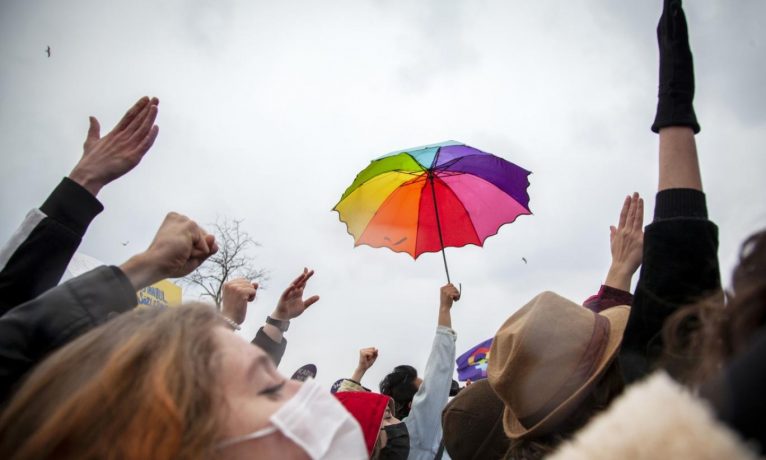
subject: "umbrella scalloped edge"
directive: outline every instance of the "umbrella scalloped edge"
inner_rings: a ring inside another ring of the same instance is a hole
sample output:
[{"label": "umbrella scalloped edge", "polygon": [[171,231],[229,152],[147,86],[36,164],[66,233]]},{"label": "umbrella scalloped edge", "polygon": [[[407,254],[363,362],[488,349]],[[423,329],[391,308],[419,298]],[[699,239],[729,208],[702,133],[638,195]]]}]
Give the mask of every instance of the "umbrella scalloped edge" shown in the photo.
[{"label": "umbrella scalloped edge", "polygon": [[[373,248],[386,248],[396,253],[405,253],[411,256],[416,261],[420,255],[427,253],[433,253],[440,252],[441,249],[430,251],[424,251],[417,255],[413,256],[406,250],[397,250],[389,246],[383,245],[376,246],[366,243],[357,243],[356,238],[349,230],[347,222],[343,220],[338,210],[334,208],[330,211],[338,213],[338,220],[345,225],[346,231],[354,240],[354,247],[366,246]],[[493,236],[497,235],[502,227],[515,222],[520,216],[529,215],[534,215],[530,208],[529,204],[527,204],[527,208],[528,212],[522,212],[515,216],[512,220],[505,222],[498,226],[494,233],[488,235],[482,240],[480,244],[477,244],[469,242],[458,246],[447,246],[443,249],[452,248],[461,248],[470,245],[479,247],[483,247],[486,240]]]}]

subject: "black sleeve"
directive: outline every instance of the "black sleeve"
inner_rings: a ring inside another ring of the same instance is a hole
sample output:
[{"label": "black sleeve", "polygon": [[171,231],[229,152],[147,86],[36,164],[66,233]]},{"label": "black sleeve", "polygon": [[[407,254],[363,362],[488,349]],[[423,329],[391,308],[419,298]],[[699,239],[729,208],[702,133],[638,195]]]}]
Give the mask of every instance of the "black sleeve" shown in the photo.
[{"label": "black sleeve", "polygon": [[0,267],[0,316],[12,308],[36,297],[52,287],[57,285],[90,223],[103,208],[100,202],[86,190],[70,179],[64,178],[37,212],[33,210],[27,220],[34,219],[36,212],[42,218],[33,228],[27,229],[22,225],[12,241],[2,250],[8,261]]},{"label": "black sleeve", "polygon": [[4,401],[23,376],[50,353],[107,320],[110,315],[124,312],[136,306],[136,295],[133,286],[119,268],[103,266],[91,271],[49,290],[41,296],[14,308],[0,318],[0,401]]},{"label": "black sleeve", "polygon": [[262,326],[257,332],[255,337],[252,341],[252,343],[265,351],[271,358],[275,364],[275,367],[279,365],[286,349],[287,341],[283,336],[281,343],[278,343],[272,340],[264,331]]},{"label": "black sleeve", "polygon": [[620,353],[620,364],[625,382],[631,383],[650,373],[657,367],[664,348],[661,332],[665,320],[681,307],[694,302],[719,290],[721,286],[717,254],[718,244],[718,233],[716,225],[704,217],[698,205],[704,206],[704,195],[697,191],[681,189],[658,192],[655,219],[645,230],[643,260],[631,310]]}]

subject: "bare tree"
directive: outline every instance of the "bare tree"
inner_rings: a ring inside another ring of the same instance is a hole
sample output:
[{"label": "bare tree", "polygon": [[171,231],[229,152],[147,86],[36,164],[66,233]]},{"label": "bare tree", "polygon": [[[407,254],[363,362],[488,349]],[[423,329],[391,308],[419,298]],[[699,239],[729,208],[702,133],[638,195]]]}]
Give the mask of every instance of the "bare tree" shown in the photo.
[{"label": "bare tree", "polygon": [[215,304],[217,308],[221,308],[223,284],[230,279],[241,277],[254,281],[264,281],[268,278],[266,270],[256,268],[253,264],[254,257],[251,253],[255,247],[260,246],[241,226],[242,220],[231,220],[224,218],[218,220],[212,227],[219,250],[192,273],[182,279],[183,283],[198,288],[201,292],[200,297],[209,297]]}]

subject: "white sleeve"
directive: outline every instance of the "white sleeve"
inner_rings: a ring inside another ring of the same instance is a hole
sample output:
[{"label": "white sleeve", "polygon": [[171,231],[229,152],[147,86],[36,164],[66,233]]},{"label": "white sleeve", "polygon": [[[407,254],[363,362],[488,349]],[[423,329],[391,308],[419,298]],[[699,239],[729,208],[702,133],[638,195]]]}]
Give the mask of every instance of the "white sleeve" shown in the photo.
[{"label": "white sleeve", "polygon": [[438,326],[431,350],[423,376],[423,382],[414,397],[409,415],[404,420],[410,434],[410,443],[412,447],[429,451],[435,453],[438,449],[442,437],[441,418],[442,411],[448,401],[455,365],[455,349],[456,333],[450,328],[443,326]]}]

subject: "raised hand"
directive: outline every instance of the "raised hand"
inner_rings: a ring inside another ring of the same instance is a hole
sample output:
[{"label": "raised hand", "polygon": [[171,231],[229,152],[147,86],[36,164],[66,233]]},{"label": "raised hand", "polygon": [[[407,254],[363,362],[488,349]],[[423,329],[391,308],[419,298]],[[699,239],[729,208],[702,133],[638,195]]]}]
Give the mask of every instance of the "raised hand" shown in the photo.
[{"label": "raised hand", "polygon": [[641,264],[643,253],[643,224],[644,202],[637,192],[625,198],[617,227],[610,225],[610,245],[612,257],[612,262],[605,283],[606,285],[627,291],[630,289],[631,278]]},{"label": "raised hand", "polygon": [[319,296],[315,295],[307,299],[303,299],[303,292],[307,282],[314,274],[314,271],[304,268],[302,274],[295,279],[281,295],[276,308],[271,315],[272,318],[279,320],[288,321],[301,315],[306,309],[319,300]]},{"label": "raised hand", "polygon": [[683,126],[690,127],[696,134],[700,131],[693,105],[695,87],[692,52],[689,45],[688,28],[681,0],[664,0],[663,9],[657,28],[657,33],[660,63],[659,68],[659,90],[656,117],[651,129],[657,134],[661,128],[672,126]]},{"label": "raised hand", "polygon": [[360,384],[362,378],[366,372],[375,362],[378,356],[378,350],[374,347],[368,347],[359,350],[359,361],[356,369],[352,375],[351,379]]},{"label": "raised hand", "polygon": [[449,283],[441,288],[440,293],[440,308],[449,310],[451,307],[454,301],[458,301],[460,298],[460,292],[453,284]]},{"label": "raised hand", "polygon": [[133,169],[140,161],[155,141],[159,128],[154,124],[158,111],[159,99],[145,96],[138,100],[109,133],[102,137],[100,135],[100,125],[96,117],[90,117],[90,125],[84,145],[83,155],[78,163],[69,175],[70,179],[80,184],[95,196],[102,187]]},{"label": "raised hand", "polygon": [[438,318],[438,325],[451,328],[451,308],[454,302],[460,300],[460,292],[453,284],[450,283],[440,288],[440,304]]},{"label": "raised hand", "polygon": [[378,356],[378,349],[374,347],[367,347],[369,348],[364,348],[359,351],[359,358],[358,367],[366,371],[374,364]]},{"label": "raised hand", "polygon": [[242,324],[246,318],[247,304],[255,299],[257,290],[259,286],[258,283],[254,283],[247,279],[243,278],[236,278],[223,284],[222,305],[222,314],[238,324]]},{"label": "raised hand", "polygon": [[171,212],[166,217],[157,232],[154,239],[146,251],[133,257],[120,267],[131,281],[136,289],[140,289],[165,278],[173,278],[187,275],[218,250],[214,237],[208,234],[192,220],[185,216]]}]

